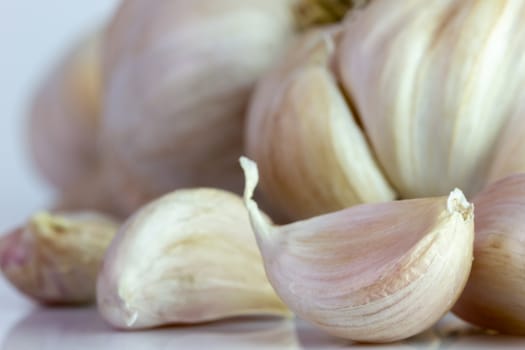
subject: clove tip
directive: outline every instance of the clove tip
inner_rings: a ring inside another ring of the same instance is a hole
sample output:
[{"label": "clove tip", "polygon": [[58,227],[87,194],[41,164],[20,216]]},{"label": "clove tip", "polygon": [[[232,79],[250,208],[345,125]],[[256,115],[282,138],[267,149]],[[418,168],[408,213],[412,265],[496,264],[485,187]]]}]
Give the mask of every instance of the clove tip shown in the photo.
[{"label": "clove tip", "polygon": [[242,155],[239,159],[240,164],[244,172],[245,177],[245,181],[244,198],[245,202],[252,198],[256,187],[259,180],[259,175],[256,163],[250,159]]},{"label": "clove tip", "polygon": [[244,172],[245,178],[244,201],[246,207],[256,236],[265,238],[265,240],[270,240],[272,236],[271,231],[271,224],[269,221],[259,209],[257,203],[252,198],[259,179],[259,175],[257,165],[255,162],[246,157],[241,156],[239,160],[241,166]]},{"label": "clove tip", "polygon": [[458,213],[462,216],[465,221],[473,219],[473,213],[474,207],[472,203],[468,202],[465,196],[461,190],[456,187],[449,195],[447,202],[447,208],[450,214]]}]

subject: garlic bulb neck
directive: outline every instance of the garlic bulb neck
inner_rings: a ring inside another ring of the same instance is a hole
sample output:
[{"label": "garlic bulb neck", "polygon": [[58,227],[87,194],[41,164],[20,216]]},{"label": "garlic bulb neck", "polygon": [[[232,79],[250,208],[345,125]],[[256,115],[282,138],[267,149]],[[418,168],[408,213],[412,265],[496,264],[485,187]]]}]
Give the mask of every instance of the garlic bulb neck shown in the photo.
[{"label": "garlic bulb neck", "polygon": [[299,0],[294,9],[297,23],[300,29],[304,29],[319,25],[334,23],[341,21],[349,10],[361,7],[367,4],[369,0]]}]

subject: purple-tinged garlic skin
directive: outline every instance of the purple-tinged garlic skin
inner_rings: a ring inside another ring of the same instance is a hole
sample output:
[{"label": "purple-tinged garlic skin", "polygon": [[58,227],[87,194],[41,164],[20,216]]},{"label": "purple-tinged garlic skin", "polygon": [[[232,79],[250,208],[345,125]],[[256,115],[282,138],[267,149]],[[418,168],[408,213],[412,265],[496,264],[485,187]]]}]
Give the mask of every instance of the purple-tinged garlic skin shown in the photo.
[{"label": "purple-tinged garlic skin", "polygon": [[[525,15],[525,1],[437,0],[374,0],[361,9],[349,14],[342,23],[301,37],[298,44],[260,80],[254,93],[246,123],[246,153],[260,165],[262,193],[294,219],[304,219],[358,204],[446,195],[455,187],[461,188],[467,196],[474,196],[494,176],[524,167],[525,149],[521,140],[524,128],[525,64],[521,53],[525,50],[525,31],[519,29]],[[498,152],[504,154],[500,170],[491,176],[493,159]],[[505,146],[499,143],[506,137]]]},{"label": "purple-tinged garlic skin", "polygon": [[293,312],[332,335],[357,341],[370,342],[389,342],[407,338],[428,329],[452,308],[463,289],[471,269],[474,231],[473,207],[458,189],[453,190],[449,196],[360,205],[343,210],[282,226],[274,226],[262,215],[252,197],[258,178],[256,164],[243,157],[241,162],[246,174],[245,201],[263,258],[267,275],[276,292]]},{"label": "purple-tinged garlic skin", "polygon": [[208,186],[220,188],[240,193],[242,189],[242,177],[238,171],[237,158],[242,154],[244,116],[254,85],[286,48],[296,33],[292,9],[293,0],[157,0],[153,2],[129,0],[122,3],[108,27],[103,50],[104,100],[102,121],[104,156],[110,157],[103,163],[116,163],[120,167],[109,170],[109,188],[118,198],[123,211],[131,212],[157,197],[178,188]]},{"label": "purple-tinged garlic skin", "polygon": [[525,173],[518,173],[503,178],[489,185],[473,199],[476,210],[475,225],[474,259],[471,273],[466,288],[453,310],[455,314],[465,320],[478,326],[509,334],[520,335],[525,335],[525,177]]},{"label": "purple-tinged garlic skin", "polygon": [[113,219],[101,214],[90,212],[78,212],[48,213],[42,212],[31,217],[25,225],[0,238],[0,270],[8,281],[18,290],[36,302],[53,305],[84,304],[93,302],[95,297],[96,278],[105,252],[118,227],[118,223]]}]

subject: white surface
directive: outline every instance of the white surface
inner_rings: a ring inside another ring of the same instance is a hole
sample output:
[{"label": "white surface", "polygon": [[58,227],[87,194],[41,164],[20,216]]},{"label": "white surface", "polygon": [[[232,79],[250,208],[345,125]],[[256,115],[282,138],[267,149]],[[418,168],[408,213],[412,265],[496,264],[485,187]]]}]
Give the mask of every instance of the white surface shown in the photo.
[{"label": "white surface", "polygon": [[124,332],[114,330],[107,326],[99,316],[95,308],[45,308],[34,305],[20,296],[6,285],[4,280],[0,280],[0,350],[64,350],[123,349],[128,350],[207,349],[367,349],[493,349],[497,348],[514,349],[523,349],[525,345],[525,338],[492,335],[472,328],[452,317],[448,317],[437,325],[434,329],[404,342],[382,345],[361,345],[329,336],[301,321],[290,319],[268,319],[246,318],[218,322],[197,326],[174,327],[136,332]]},{"label": "white surface", "polygon": [[35,85],[53,63],[76,38],[107,17],[116,4],[116,0],[91,0],[87,1],[53,0],[38,1],[32,0],[0,0],[0,158],[0,233],[19,223],[35,210],[45,207],[51,198],[51,191],[37,176],[32,168],[27,155],[25,134],[26,120],[26,109]]}]

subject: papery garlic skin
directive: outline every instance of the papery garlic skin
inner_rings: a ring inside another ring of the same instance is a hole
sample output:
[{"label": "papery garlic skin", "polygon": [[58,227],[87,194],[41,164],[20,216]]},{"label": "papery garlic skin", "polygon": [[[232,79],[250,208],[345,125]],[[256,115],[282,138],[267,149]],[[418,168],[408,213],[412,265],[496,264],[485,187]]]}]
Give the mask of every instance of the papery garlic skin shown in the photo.
[{"label": "papery garlic skin", "polygon": [[[116,195],[130,190],[136,193],[121,204],[129,211],[160,195],[181,187],[210,186],[241,192],[243,180],[238,171],[237,158],[242,154],[244,114],[255,82],[269,67],[285,48],[295,34],[295,26],[292,9],[293,0],[160,0],[152,2],[132,0],[123,2],[109,26],[104,47],[104,145],[113,158],[127,171],[111,178],[111,189]],[[131,184],[133,188],[125,188],[121,183]],[[123,174],[129,174],[131,178],[122,180]]]},{"label": "papery garlic skin", "polygon": [[462,188],[467,195],[473,195],[483,186],[491,161],[493,150],[503,127],[524,97],[525,79],[525,62],[522,57],[525,46],[525,32],[522,28],[522,20],[525,15],[525,1],[441,0],[426,1],[416,0],[397,2],[381,0],[373,2],[357,15],[348,19],[342,36],[337,69],[341,74],[343,87],[351,97],[373,149],[393,186],[405,198],[442,195],[455,186]]},{"label": "papery garlic skin", "polygon": [[31,154],[38,169],[45,179],[60,191],[65,192],[74,192],[78,183],[92,177],[98,170],[99,155],[98,142],[98,127],[101,103],[101,63],[100,59],[101,33],[97,31],[77,42],[55,67],[37,89],[33,99],[29,117],[29,137]]},{"label": "papery garlic skin", "polygon": [[131,329],[146,328],[171,324],[204,322],[233,316],[265,314],[286,315],[290,312],[276,295],[266,277],[262,262],[249,221],[247,212],[240,197],[225,191],[213,189],[177,190],[152,202],[142,208],[126,222],[117,235],[107,252],[97,285],[97,296],[99,311],[107,322],[116,328]]},{"label": "papery garlic skin", "polygon": [[488,178],[488,182],[493,182],[515,173],[525,173],[525,142],[523,142],[525,131],[525,102],[524,98],[520,104],[518,109],[509,120],[502,134],[498,141],[495,151]]},{"label": "papery garlic skin", "polygon": [[474,246],[474,260],[470,277],[462,296],[454,307],[454,313],[465,320],[479,326],[510,334],[525,335],[525,273],[523,269],[525,262],[525,174],[521,173],[506,177],[490,185],[475,197],[476,215],[475,221],[476,235]]},{"label": "papery garlic skin", "polygon": [[306,218],[323,213],[333,211],[363,202],[391,201],[396,195],[385,178],[370,149],[365,135],[362,131],[339,85],[337,76],[332,72],[340,30],[333,28],[329,30],[318,30],[305,35],[280,64],[259,84],[250,109],[246,135],[246,146],[247,154],[257,160],[261,170],[261,188],[268,199],[291,217]]},{"label": "papery garlic skin", "polygon": [[260,213],[255,202],[251,199],[258,177],[256,164],[243,157],[241,162],[246,174],[245,201],[264,261],[268,278],[282,300],[298,315],[333,335],[358,341],[385,342],[407,338],[429,328],[452,307],[462,291],[471,268],[474,231],[473,220],[473,208],[457,188],[447,197],[422,199],[363,205],[278,227],[270,224]]},{"label": "papery garlic skin", "polygon": [[46,304],[81,304],[93,302],[95,297],[96,277],[106,249],[117,231],[118,223],[114,220],[104,215],[92,212],[75,212],[51,213],[41,212],[30,218],[27,224],[0,238],[0,270],[9,281],[21,292],[38,302]]},{"label": "papery garlic skin", "polygon": [[[498,140],[525,96],[525,60],[521,59],[525,46],[525,32],[522,28],[522,19],[525,15],[525,1],[441,0],[411,0],[403,1],[377,0],[348,15],[338,30],[330,29],[300,39],[300,44],[310,49],[296,49],[259,82],[247,120],[246,134],[247,152],[260,166],[262,192],[297,218],[304,218],[361,203],[445,195],[457,186],[469,196],[473,195],[485,185]],[[356,187],[356,194],[348,195],[351,187]],[[315,204],[314,197],[319,197],[319,206]],[[291,174],[287,181],[282,174]],[[348,183],[342,188],[341,179]]]}]

